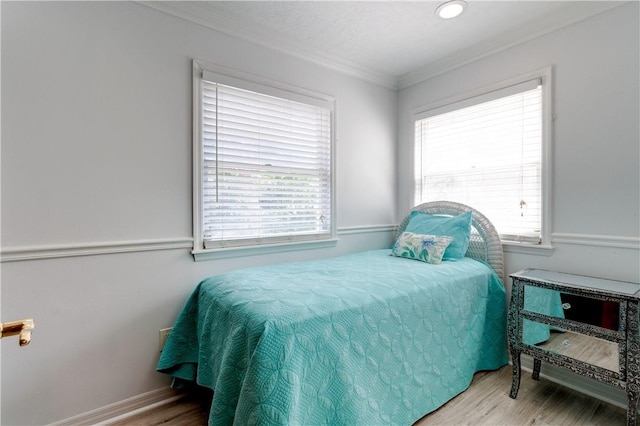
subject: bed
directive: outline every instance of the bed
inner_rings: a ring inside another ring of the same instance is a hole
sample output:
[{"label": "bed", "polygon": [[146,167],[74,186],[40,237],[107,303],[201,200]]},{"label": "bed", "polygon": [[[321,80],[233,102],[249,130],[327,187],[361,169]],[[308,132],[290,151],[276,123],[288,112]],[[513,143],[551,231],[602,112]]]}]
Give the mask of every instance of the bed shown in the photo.
[{"label": "bed", "polygon": [[[477,371],[498,369],[507,363],[506,336],[506,307],[502,250],[498,234],[485,216],[470,207],[450,202],[434,202],[416,206],[398,227],[397,240],[391,249],[367,251],[335,258],[243,269],[207,278],[198,284],[178,317],[158,363],[157,370],[172,376],[174,387],[189,381],[213,390],[209,421],[210,425],[252,424],[275,425],[363,424],[411,424],[465,390]],[[409,249],[417,236],[429,252]],[[460,218],[466,218],[466,235],[458,236]]]}]

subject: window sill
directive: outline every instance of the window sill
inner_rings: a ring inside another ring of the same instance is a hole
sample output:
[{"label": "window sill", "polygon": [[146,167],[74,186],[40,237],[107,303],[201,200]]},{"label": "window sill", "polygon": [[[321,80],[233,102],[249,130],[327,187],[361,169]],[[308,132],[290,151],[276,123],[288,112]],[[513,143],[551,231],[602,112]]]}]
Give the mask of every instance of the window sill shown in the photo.
[{"label": "window sill", "polygon": [[333,247],[338,243],[338,238],[325,239],[309,241],[259,245],[231,247],[211,249],[194,249],[192,252],[195,261],[202,261],[215,260],[235,257],[261,255],[291,251],[314,249]]},{"label": "window sill", "polygon": [[502,241],[503,251],[507,253],[514,253],[535,255],[544,256],[551,256],[553,253],[555,248],[549,244],[539,244],[523,243],[512,241]]}]

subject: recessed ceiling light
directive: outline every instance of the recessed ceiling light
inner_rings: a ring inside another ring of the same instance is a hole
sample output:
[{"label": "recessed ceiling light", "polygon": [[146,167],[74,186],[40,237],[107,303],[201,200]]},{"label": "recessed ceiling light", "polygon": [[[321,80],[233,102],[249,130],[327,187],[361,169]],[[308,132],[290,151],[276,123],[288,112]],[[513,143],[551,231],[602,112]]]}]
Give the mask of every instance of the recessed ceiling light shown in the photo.
[{"label": "recessed ceiling light", "polygon": [[466,1],[460,0],[454,0],[441,4],[436,10],[436,15],[443,19],[449,19],[454,18],[460,15],[465,9],[467,5]]}]

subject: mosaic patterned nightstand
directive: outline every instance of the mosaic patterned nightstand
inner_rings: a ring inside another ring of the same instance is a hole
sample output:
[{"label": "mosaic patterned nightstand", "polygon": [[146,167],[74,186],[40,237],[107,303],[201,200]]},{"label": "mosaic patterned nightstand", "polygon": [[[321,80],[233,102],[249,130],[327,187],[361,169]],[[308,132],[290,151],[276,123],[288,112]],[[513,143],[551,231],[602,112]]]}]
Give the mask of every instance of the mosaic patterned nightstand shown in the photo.
[{"label": "mosaic patterned nightstand", "polygon": [[[542,361],[567,368],[574,372],[615,386],[626,391],[628,400],[627,425],[636,425],[637,406],[640,395],[640,350],[639,317],[640,284],[602,279],[535,269],[526,269],[511,275],[513,282],[508,322],[508,336],[513,366],[513,376],[510,397],[516,398],[520,384],[521,372],[520,354],[528,354],[534,358],[533,379],[538,380]],[[545,300],[557,300],[559,305],[561,293],[617,303],[619,307],[619,327],[615,330],[567,319],[547,303],[542,303],[538,306],[527,299],[539,298],[540,292],[551,292]],[[550,338],[543,342],[527,338],[542,327]]]}]

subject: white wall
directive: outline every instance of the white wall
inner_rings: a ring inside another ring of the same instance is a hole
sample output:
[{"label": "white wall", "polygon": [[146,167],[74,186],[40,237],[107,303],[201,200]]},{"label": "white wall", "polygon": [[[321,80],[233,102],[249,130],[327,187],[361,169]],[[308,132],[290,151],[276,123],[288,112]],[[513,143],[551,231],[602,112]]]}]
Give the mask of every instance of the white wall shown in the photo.
[{"label": "white wall", "polygon": [[[2,89],[1,238],[3,254],[41,257],[71,253],[71,257],[2,262],[2,319],[6,321],[34,316],[36,327],[31,345],[19,349],[16,339],[2,341],[2,424],[43,424],[63,419],[168,385],[168,378],[154,371],[158,355],[158,330],[172,324],[185,299],[201,278],[230,269],[273,262],[331,256],[369,248],[388,247],[393,236],[387,225],[397,223],[395,160],[397,93],[172,17],[139,4],[119,2],[2,2]],[[195,58],[328,94],[337,98],[337,187],[339,243],[336,248],[194,263],[188,247],[191,237],[191,60]],[[83,256],[92,251],[116,251],[111,254]]]},{"label": "white wall", "polygon": [[526,267],[537,267],[636,282],[640,282],[640,255],[638,248],[640,229],[640,139],[638,118],[640,114],[639,2],[631,2],[599,15],[500,52],[402,90],[399,94],[398,124],[399,129],[398,164],[398,212],[404,211],[412,202],[413,180],[413,124],[410,119],[412,109],[483,88],[507,79],[549,66],[553,67],[553,107],[557,118],[553,124],[552,241],[554,251],[526,251],[505,247],[507,274]]},{"label": "white wall", "polygon": [[[167,378],[156,373],[158,328],[170,326],[189,293],[202,277],[237,267],[328,256],[389,244],[391,232],[349,232],[355,229],[396,223],[412,203],[412,131],[409,110],[548,65],[554,65],[555,88],[553,233],[555,250],[542,256],[508,251],[506,268],[510,273],[522,267],[542,267],[640,282],[639,252],[632,248],[639,236],[639,90],[638,3],[629,4],[436,77],[397,93],[183,21],[134,3],[60,3],[2,2],[2,103],[1,238],[3,253],[40,256],[110,250],[118,253],[8,262],[2,262],[2,321],[34,316],[37,328],[30,346],[19,349],[16,340],[2,341],[2,424],[41,424],[56,421],[168,385]],[[343,230],[337,248],[194,263],[186,246],[191,236],[191,58],[196,58],[333,95],[337,98],[338,227]]]}]

